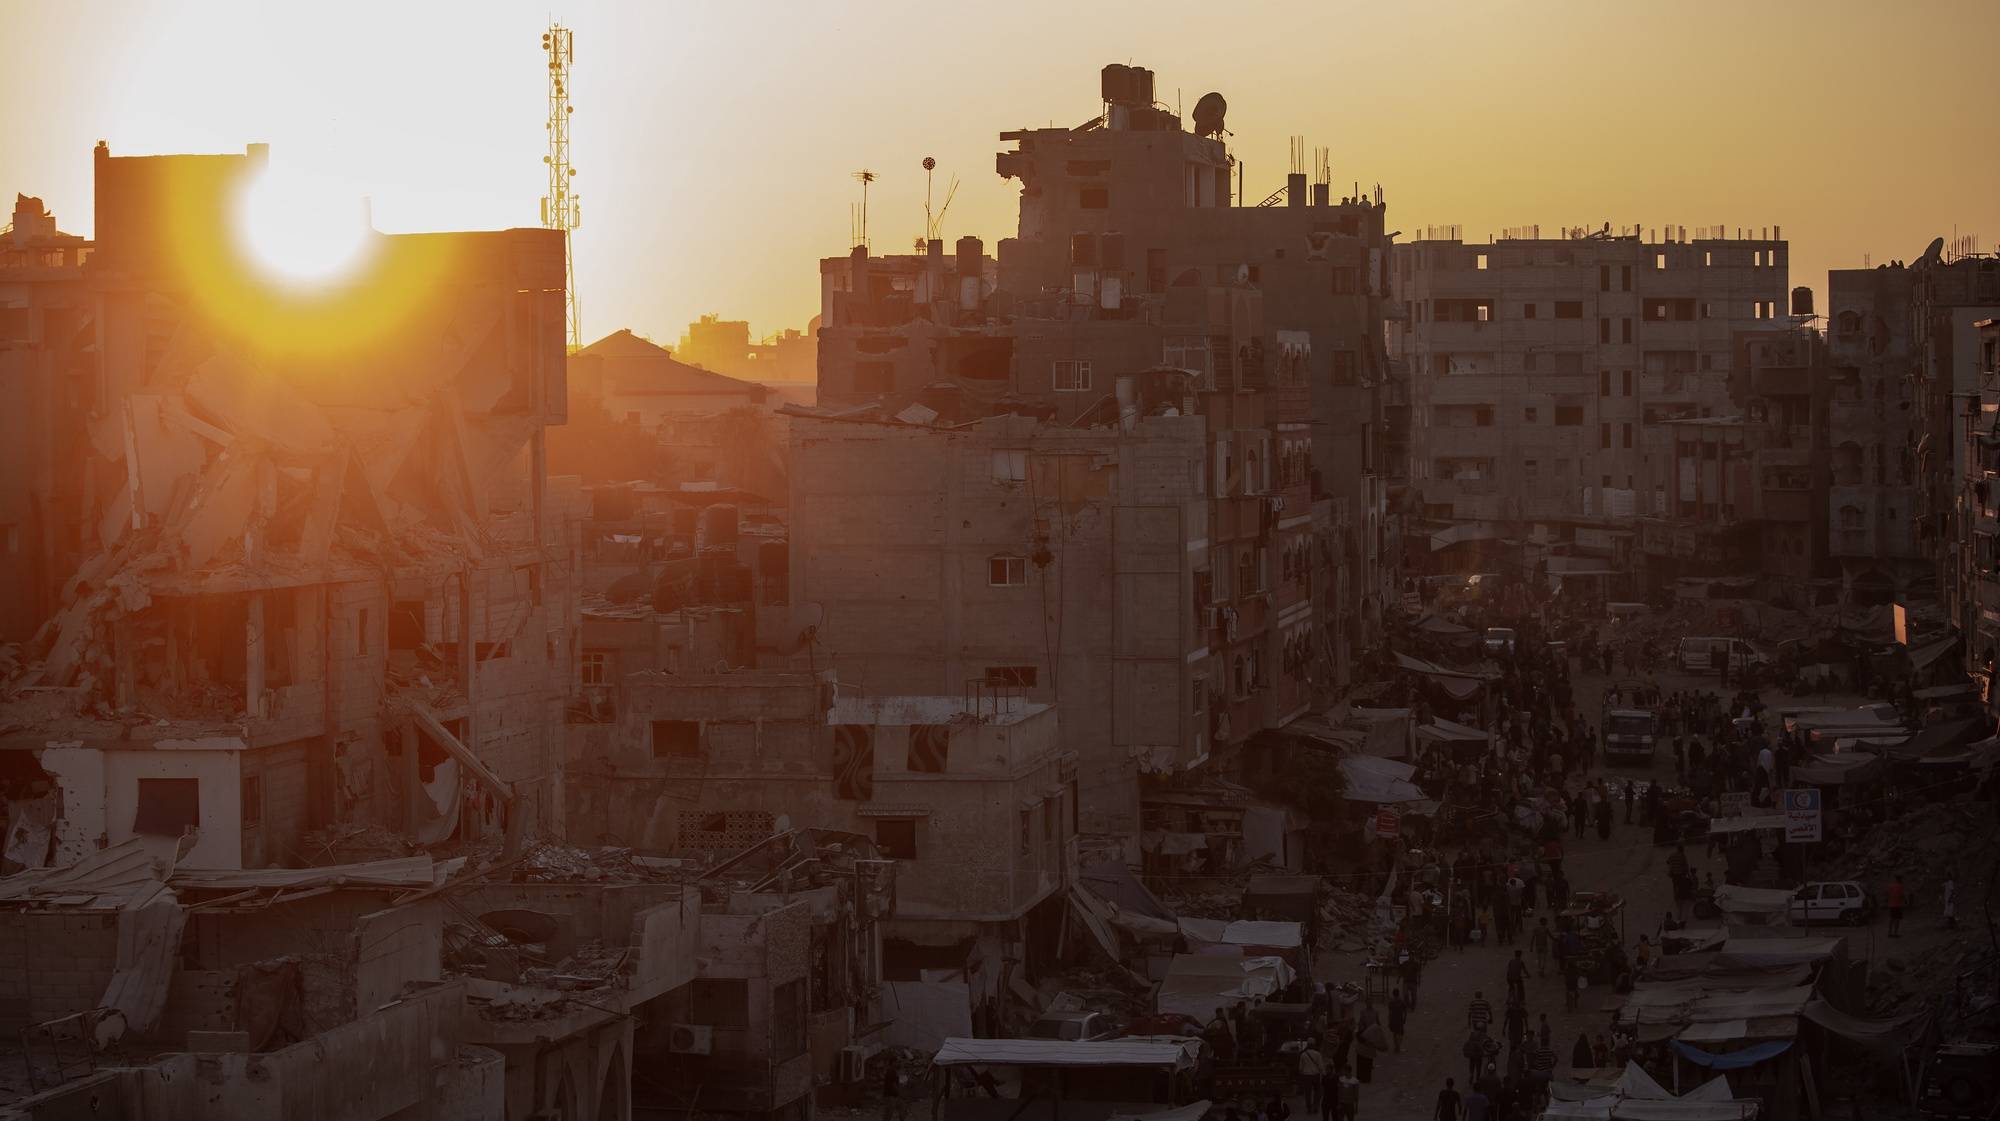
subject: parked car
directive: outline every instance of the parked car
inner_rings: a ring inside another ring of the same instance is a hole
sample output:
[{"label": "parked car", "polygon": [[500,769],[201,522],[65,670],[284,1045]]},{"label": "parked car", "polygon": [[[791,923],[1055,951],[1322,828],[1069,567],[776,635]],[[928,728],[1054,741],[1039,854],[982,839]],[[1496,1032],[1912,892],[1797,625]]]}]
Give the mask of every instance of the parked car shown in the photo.
[{"label": "parked car", "polygon": [[1110,1015],[1101,1012],[1080,1011],[1076,1012],[1045,1012],[1031,1024],[1027,1034],[1031,1038],[1071,1041],[1095,1041],[1114,1038],[1119,1035],[1118,1025]]},{"label": "parked car", "polygon": [[1969,1121],[1991,1117],[1995,1102],[2000,1100],[2000,1044],[1988,1042],[1958,1042],[1940,1046],[1925,1067],[1918,1095],[1918,1109],[1921,1116],[1932,1121]]},{"label": "parked car", "polygon": [[1515,650],[1516,632],[1513,628],[1497,627],[1490,627],[1485,630],[1483,642],[1485,651],[1491,655],[1501,655],[1510,654]]},{"label": "parked car", "polygon": [[1873,917],[1874,903],[1860,883],[1849,881],[1826,881],[1808,883],[1798,889],[1790,905],[1789,914],[1792,921],[1806,924],[1819,923],[1841,923],[1859,926]]}]

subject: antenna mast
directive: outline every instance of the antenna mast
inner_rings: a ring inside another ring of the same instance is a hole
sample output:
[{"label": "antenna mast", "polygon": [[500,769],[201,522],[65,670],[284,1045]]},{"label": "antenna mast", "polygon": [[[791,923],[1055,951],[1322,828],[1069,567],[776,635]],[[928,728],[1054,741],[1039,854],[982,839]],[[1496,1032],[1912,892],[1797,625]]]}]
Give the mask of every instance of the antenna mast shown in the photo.
[{"label": "antenna mast", "polygon": [[580,306],[575,281],[571,233],[580,225],[580,206],[571,181],[576,173],[570,162],[570,114],[574,111],[569,99],[571,66],[573,62],[573,32],[552,22],[541,38],[547,59],[548,89],[547,129],[549,150],[544,160],[548,170],[548,191],[541,201],[542,226],[563,232],[564,249],[567,347],[572,352],[581,348]]},{"label": "antenna mast", "polygon": [[852,173],[852,177],[862,185],[862,197],[859,214],[859,231],[857,244],[865,248],[868,247],[867,224],[867,199],[869,186],[878,177],[873,171],[865,168]]}]

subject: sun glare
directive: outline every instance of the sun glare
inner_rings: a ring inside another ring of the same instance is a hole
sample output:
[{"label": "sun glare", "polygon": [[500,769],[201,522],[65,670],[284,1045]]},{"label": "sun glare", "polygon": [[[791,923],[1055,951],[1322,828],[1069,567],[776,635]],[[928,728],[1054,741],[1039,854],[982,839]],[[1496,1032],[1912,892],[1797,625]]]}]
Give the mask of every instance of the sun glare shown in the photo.
[{"label": "sun glare", "polygon": [[246,190],[239,217],[241,236],[250,257],[264,270],[285,281],[304,284],[328,283],[350,272],[366,254],[370,234],[359,198],[342,197],[326,184],[282,167],[268,168]]}]

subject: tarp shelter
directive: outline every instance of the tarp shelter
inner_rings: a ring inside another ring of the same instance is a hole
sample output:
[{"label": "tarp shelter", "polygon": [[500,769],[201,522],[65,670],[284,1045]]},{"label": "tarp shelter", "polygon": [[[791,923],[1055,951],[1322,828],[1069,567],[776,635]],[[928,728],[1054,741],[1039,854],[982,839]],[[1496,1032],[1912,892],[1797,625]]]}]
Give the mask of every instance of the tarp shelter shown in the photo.
[{"label": "tarp shelter", "polygon": [[1607,1069],[1589,1072],[1586,1078],[1551,1083],[1551,1102],[1541,1117],[1563,1119],[1629,1119],[1633,1121],[1730,1121],[1757,1116],[1757,1102],[1737,1100],[1725,1076],[1715,1077],[1685,1095],[1675,1096],[1635,1063],[1628,1062],[1623,1071]]},{"label": "tarp shelter", "polygon": [[1295,975],[1290,966],[1277,956],[1247,957],[1181,954],[1171,960],[1155,997],[1155,1012],[1184,1014],[1205,1022],[1220,1008],[1261,997],[1267,997],[1290,984]]},{"label": "tarp shelter", "polygon": [[1822,999],[1807,1002],[1803,1012],[1804,1017],[1833,1034],[1868,1049],[1894,1055],[1924,1036],[1930,1013],[1928,1009],[1920,1009],[1903,1016],[1884,1019],[1871,1019],[1854,1016],[1835,1008]]},{"label": "tarp shelter", "polygon": [[1454,742],[1488,742],[1491,736],[1485,731],[1443,719],[1435,719],[1432,723],[1419,726],[1416,733],[1420,740],[1431,743]]},{"label": "tarp shelter", "polygon": [[1094,895],[1122,911],[1171,922],[1176,916],[1142,882],[1128,865],[1121,861],[1100,861],[1082,866],[1078,878]]},{"label": "tarp shelter", "polygon": [[1271,916],[1302,923],[1312,919],[1320,880],[1319,876],[1266,873],[1251,876],[1242,899],[1246,908],[1261,916]]},{"label": "tarp shelter", "polygon": [[1472,636],[1477,632],[1472,628],[1454,623],[1439,616],[1429,615],[1420,620],[1415,626],[1416,630],[1428,635],[1447,638],[1463,636]]},{"label": "tarp shelter", "polygon": [[1945,749],[1964,746],[1989,736],[1993,731],[1990,717],[1974,717],[1961,720],[1949,721],[1924,728],[1899,745],[1885,748],[1885,753],[1894,758],[1906,760],[1918,759]]},{"label": "tarp shelter", "polygon": [[1908,652],[1908,658],[1913,671],[1924,672],[1959,643],[1957,637],[1953,636],[1940,639],[1925,645],[1911,648]]},{"label": "tarp shelter", "polygon": [[1347,800],[1389,805],[1422,801],[1428,796],[1410,781],[1416,770],[1410,765],[1372,756],[1346,756],[1339,761],[1345,782],[1344,796]]},{"label": "tarp shelter", "polygon": [[1178,920],[1181,933],[1193,945],[1269,948],[1279,950],[1297,949],[1303,945],[1303,925],[1296,922],[1245,920],[1215,920],[1184,917]]},{"label": "tarp shelter", "polygon": [[1449,668],[1396,652],[1394,656],[1399,668],[1424,675],[1455,699],[1464,700],[1473,696],[1486,681],[1494,679],[1498,675]]},{"label": "tarp shelter", "polygon": [[1737,1050],[1722,1052],[1709,1051],[1675,1040],[1670,1045],[1679,1056],[1703,1068],[1728,1071],[1743,1069],[1778,1056],[1793,1046],[1793,1040],[1771,1040],[1759,1042]]},{"label": "tarp shelter", "polygon": [[1863,751],[1815,754],[1810,763],[1795,766],[1789,771],[1793,782],[1819,786],[1837,786],[1863,782],[1873,778],[1882,770],[1879,755]]},{"label": "tarp shelter", "polygon": [[1365,731],[1365,741],[1361,750],[1370,755],[1397,758],[1408,755],[1410,730],[1413,714],[1409,708],[1380,708],[1354,707],[1347,710],[1351,725],[1358,725]]},{"label": "tarp shelter", "polygon": [[1458,543],[1474,541],[1497,540],[1504,536],[1498,528],[1480,525],[1476,523],[1461,523],[1446,528],[1430,535],[1430,550],[1435,553]]},{"label": "tarp shelter", "polygon": [[1964,764],[1978,771],[1989,770],[2000,758],[2000,737],[1989,737],[1957,749],[1946,748],[1925,756],[1919,761],[1925,765],[1939,765]]},{"label": "tarp shelter", "polygon": [[1024,1067],[1149,1067],[1173,1070],[1193,1067],[1199,1041],[1157,1037],[1088,1041],[1071,1041],[1040,1039],[994,1039],[953,1037],[945,1039],[932,1060],[937,1067],[990,1065]]},{"label": "tarp shelter", "polygon": [[1783,913],[1787,911],[1795,893],[1788,889],[1765,889],[1733,884],[1723,884],[1715,887],[1714,902],[1718,909],[1726,913],[1753,914]]},{"label": "tarp shelter", "polygon": [[1956,700],[1977,701],[1979,697],[1977,685],[1969,680],[1937,685],[1915,690],[1913,695],[1916,700],[1934,702]]}]

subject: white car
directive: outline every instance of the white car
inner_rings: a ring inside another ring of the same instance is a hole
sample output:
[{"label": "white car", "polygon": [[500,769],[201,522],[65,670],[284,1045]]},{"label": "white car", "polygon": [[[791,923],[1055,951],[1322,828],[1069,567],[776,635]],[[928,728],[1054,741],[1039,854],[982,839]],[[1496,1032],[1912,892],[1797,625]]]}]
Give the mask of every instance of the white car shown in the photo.
[{"label": "white car", "polygon": [[1514,629],[1502,627],[1489,627],[1484,631],[1483,646],[1487,653],[1493,655],[1513,654],[1517,637]]},{"label": "white car", "polygon": [[1862,886],[1854,881],[1810,882],[1798,889],[1789,906],[1789,916],[1793,922],[1808,925],[1816,923],[1840,923],[1859,926],[1873,917],[1874,903]]}]

